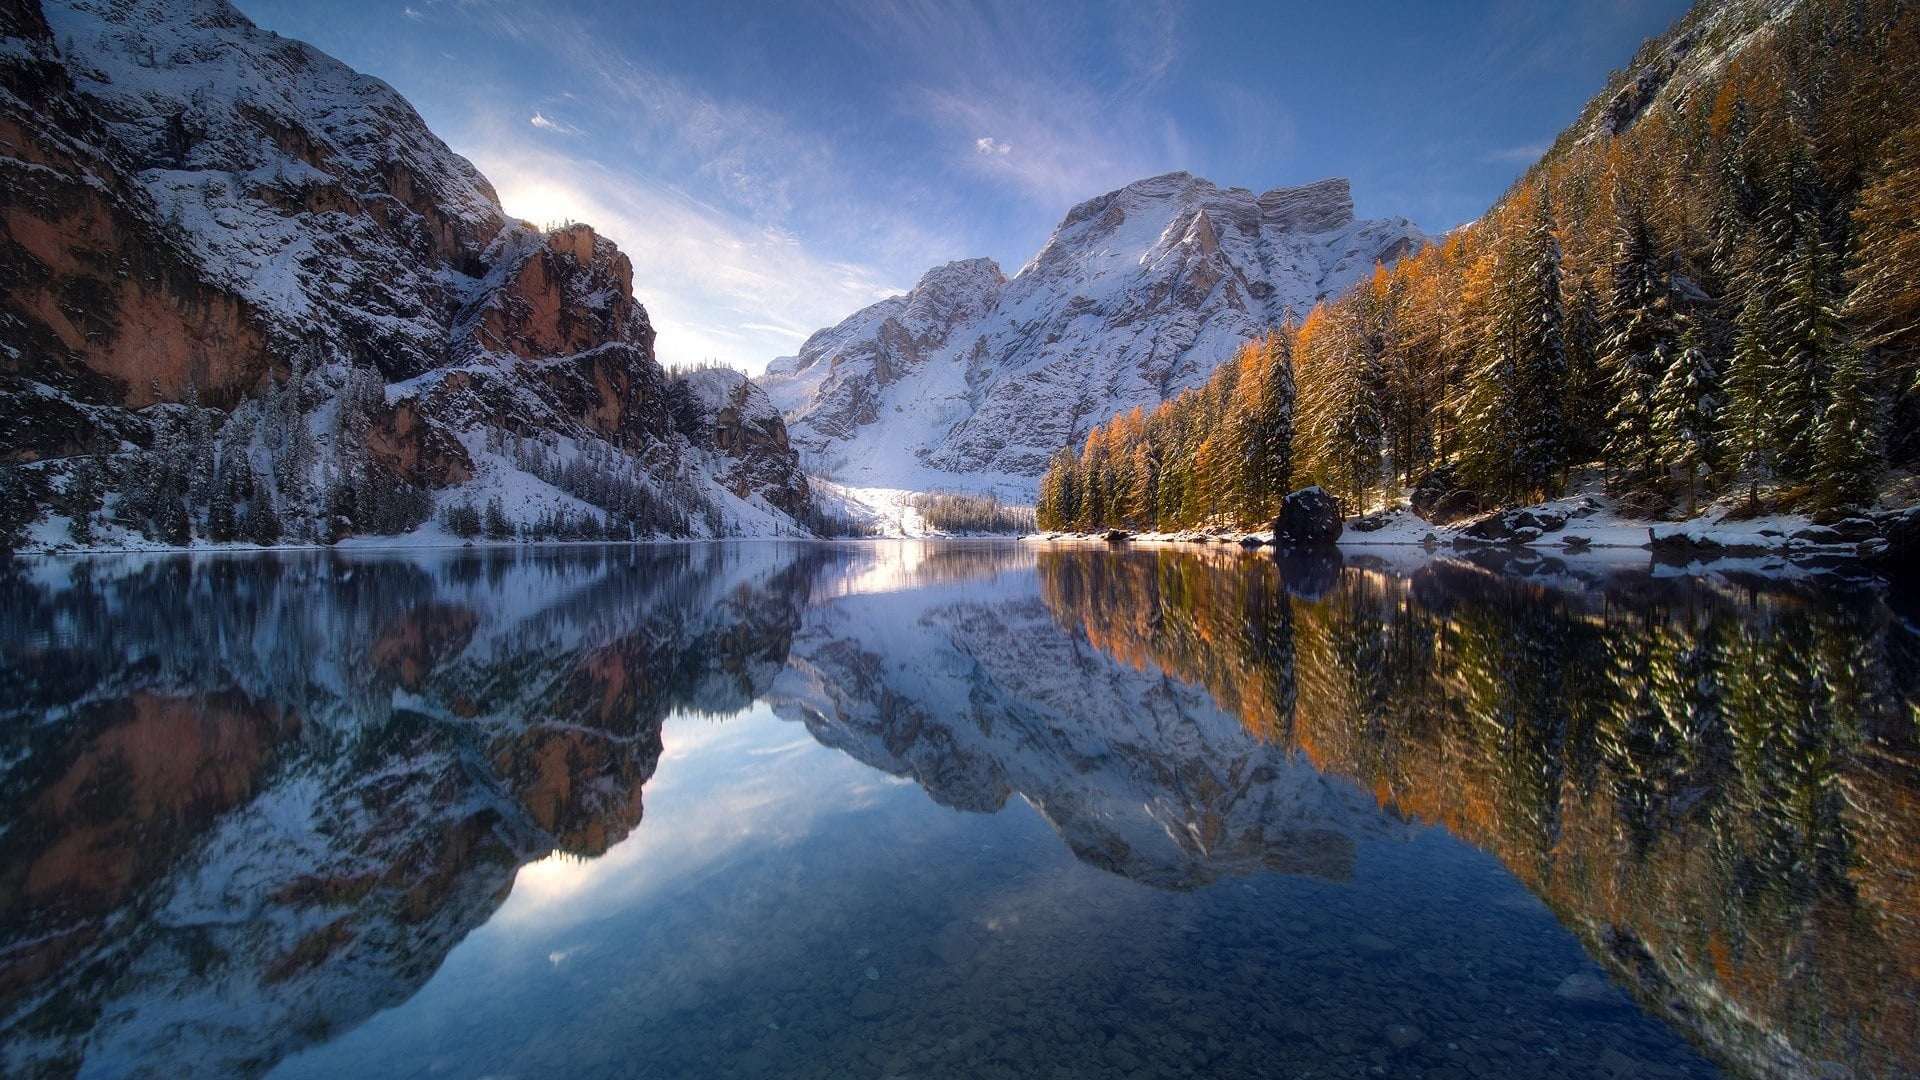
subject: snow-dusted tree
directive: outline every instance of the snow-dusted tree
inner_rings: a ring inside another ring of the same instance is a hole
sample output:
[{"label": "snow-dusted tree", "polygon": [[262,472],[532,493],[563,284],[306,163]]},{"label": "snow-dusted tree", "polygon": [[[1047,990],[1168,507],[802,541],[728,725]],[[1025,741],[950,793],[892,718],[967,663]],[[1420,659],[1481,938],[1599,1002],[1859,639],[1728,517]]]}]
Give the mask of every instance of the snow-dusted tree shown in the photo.
[{"label": "snow-dusted tree", "polygon": [[1587,462],[1606,452],[1608,380],[1601,362],[1607,342],[1602,302],[1591,281],[1583,277],[1569,292],[1566,329],[1567,377],[1562,396],[1569,462]]},{"label": "snow-dusted tree", "polygon": [[274,504],[270,486],[249,470],[247,474],[247,481],[250,489],[242,522],[243,536],[250,542],[263,546],[278,544],[285,533]]},{"label": "snow-dusted tree", "polygon": [[1644,481],[1655,473],[1659,444],[1654,432],[1655,396],[1674,351],[1674,330],[1670,292],[1664,267],[1646,218],[1635,198],[1622,194],[1616,200],[1619,223],[1615,228],[1612,290],[1605,317],[1608,330],[1600,361],[1611,390],[1612,404],[1607,413],[1605,451],[1610,477],[1615,484],[1630,485]]},{"label": "snow-dusted tree", "polygon": [[1817,432],[1816,498],[1823,511],[1836,512],[1867,507],[1874,502],[1883,461],[1880,404],[1874,389],[1875,382],[1866,354],[1857,348],[1843,346],[1829,375],[1828,400]]},{"label": "snow-dusted tree", "polygon": [[[1792,203],[1774,213],[1779,227],[1793,232],[1781,237],[1784,254],[1777,264],[1778,304],[1771,316],[1770,350],[1774,362],[1768,378],[1767,419],[1781,474],[1796,479],[1811,479],[1818,466],[1821,415],[1827,405],[1829,372],[1839,351],[1846,345],[1846,332],[1839,313],[1838,264],[1831,253],[1814,209]],[[1793,200],[1797,184],[1788,182],[1779,198]]]},{"label": "snow-dusted tree", "polygon": [[1511,500],[1555,488],[1564,467],[1563,387],[1567,369],[1560,281],[1560,250],[1546,193],[1529,190],[1517,197],[1524,201],[1514,210],[1525,223],[1495,250],[1486,333],[1471,383],[1461,437],[1460,467],[1470,483]]},{"label": "snow-dusted tree", "polygon": [[78,544],[91,544],[95,538],[93,515],[100,507],[102,499],[100,466],[93,456],[84,456],[75,464],[67,482],[66,494],[69,505],[69,535]]},{"label": "snow-dusted tree", "polygon": [[37,509],[28,486],[16,466],[0,466],[0,557],[8,555],[23,542],[25,529],[34,519]]},{"label": "snow-dusted tree", "polygon": [[1242,378],[1243,386],[1251,385],[1246,397],[1250,413],[1243,466],[1248,477],[1245,511],[1255,518],[1270,517],[1278,510],[1278,501],[1286,495],[1291,477],[1295,388],[1293,358],[1294,333],[1290,327],[1283,326],[1258,343],[1258,364],[1250,379]]},{"label": "snow-dusted tree", "polygon": [[1680,469],[1687,479],[1689,517],[1696,511],[1698,481],[1702,472],[1712,469],[1716,460],[1718,418],[1721,408],[1721,388],[1718,367],[1701,343],[1698,327],[1690,326],[1682,333],[1679,348],[1657,388],[1654,403],[1653,435],[1657,442],[1661,466]]},{"label": "snow-dusted tree", "polygon": [[1722,436],[1730,467],[1747,482],[1749,504],[1757,507],[1759,483],[1771,472],[1771,442],[1767,427],[1768,389],[1773,363],[1769,345],[1766,311],[1750,300],[1737,311],[1734,329],[1734,345],[1724,381],[1724,406],[1721,418]]},{"label": "snow-dusted tree", "polygon": [[484,529],[487,538],[493,540],[503,540],[512,539],[514,532],[513,523],[506,514],[502,503],[498,495],[490,498],[485,508]]}]

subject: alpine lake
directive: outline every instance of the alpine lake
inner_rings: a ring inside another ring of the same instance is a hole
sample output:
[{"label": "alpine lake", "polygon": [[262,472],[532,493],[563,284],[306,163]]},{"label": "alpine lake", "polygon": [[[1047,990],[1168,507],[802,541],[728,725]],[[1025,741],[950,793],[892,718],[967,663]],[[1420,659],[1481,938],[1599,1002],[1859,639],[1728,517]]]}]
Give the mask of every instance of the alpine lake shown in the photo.
[{"label": "alpine lake", "polygon": [[1428,555],[1414,548],[1288,557],[1230,548],[875,540],[22,559],[0,568],[0,1074],[9,1077],[1088,1077],[1891,1077],[1920,1072],[1920,583],[1789,567],[1666,567],[1632,556]]}]

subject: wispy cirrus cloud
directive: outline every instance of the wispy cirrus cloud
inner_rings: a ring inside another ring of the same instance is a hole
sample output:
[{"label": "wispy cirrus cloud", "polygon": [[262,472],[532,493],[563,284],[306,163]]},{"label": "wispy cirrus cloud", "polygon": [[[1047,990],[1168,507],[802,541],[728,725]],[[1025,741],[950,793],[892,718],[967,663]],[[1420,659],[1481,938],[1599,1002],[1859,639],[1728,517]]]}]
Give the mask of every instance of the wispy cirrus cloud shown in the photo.
[{"label": "wispy cirrus cloud", "polygon": [[1526,143],[1492,149],[1483,154],[1481,160],[1491,163],[1510,164],[1525,167],[1539,160],[1552,146],[1552,139],[1542,139]]},{"label": "wispy cirrus cloud", "polygon": [[531,125],[542,130],[562,135],[577,137],[585,136],[587,132],[578,126],[546,115],[540,111],[535,111],[530,120]]}]

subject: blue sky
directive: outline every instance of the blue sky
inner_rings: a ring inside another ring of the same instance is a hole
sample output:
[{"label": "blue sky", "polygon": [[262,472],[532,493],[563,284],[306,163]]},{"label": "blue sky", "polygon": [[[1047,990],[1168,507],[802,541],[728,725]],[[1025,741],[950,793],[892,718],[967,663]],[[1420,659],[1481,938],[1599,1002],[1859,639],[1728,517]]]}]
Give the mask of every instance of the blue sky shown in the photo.
[{"label": "blue sky", "polygon": [[1255,190],[1347,175],[1361,216],[1407,216],[1435,233],[1474,218],[1508,186],[1639,44],[1685,13],[1686,0],[1489,0],[1485,2],[1325,2],[891,3],[882,0],[662,3],[592,0],[236,0],[259,25],[308,42],[397,87],[446,141],[489,175],[509,212],[540,223],[566,218],[591,222],[634,259],[636,292],[654,317],[663,363],[713,358],[756,372],[805,338],[948,260],[988,255],[1015,273],[1072,204],[1142,177],[1177,169]]}]

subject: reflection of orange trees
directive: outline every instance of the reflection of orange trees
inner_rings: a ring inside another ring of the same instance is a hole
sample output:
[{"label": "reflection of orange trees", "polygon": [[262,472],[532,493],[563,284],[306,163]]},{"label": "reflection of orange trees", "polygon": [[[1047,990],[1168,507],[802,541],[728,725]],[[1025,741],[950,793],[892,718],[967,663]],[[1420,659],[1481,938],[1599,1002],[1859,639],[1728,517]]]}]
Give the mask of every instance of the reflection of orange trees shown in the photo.
[{"label": "reflection of orange trees", "polygon": [[1268,559],[1169,552],[1064,552],[1041,558],[1042,592],[1055,615],[1114,657],[1207,687],[1223,708],[1374,794],[1383,806],[1441,826],[1496,855],[1623,977],[1742,1066],[1765,1073],[1788,1059],[1839,1060],[1875,1075],[1914,1074],[1920,1062],[1920,760],[1914,753],[1911,680],[1897,676],[1886,621],[1868,604],[1834,612],[1787,595],[1724,595],[1697,584],[1633,581],[1588,593],[1561,592],[1442,563],[1402,578],[1347,569],[1315,599],[1287,595],[1281,569]]},{"label": "reflection of orange trees", "polygon": [[1092,645],[1109,656],[1142,671],[1152,664],[1183,680],[1207,688],[1222,709],[1239,718],[1251,732],[1271,740],[1285,739],[1293,708],[1290,608],[1276,564],[1224,548],[1216,553],[1162,559],[1157,552],[1094,549],[1042,550],[1038,555],[1043,596],[1058,620],[1083,629]]}]

